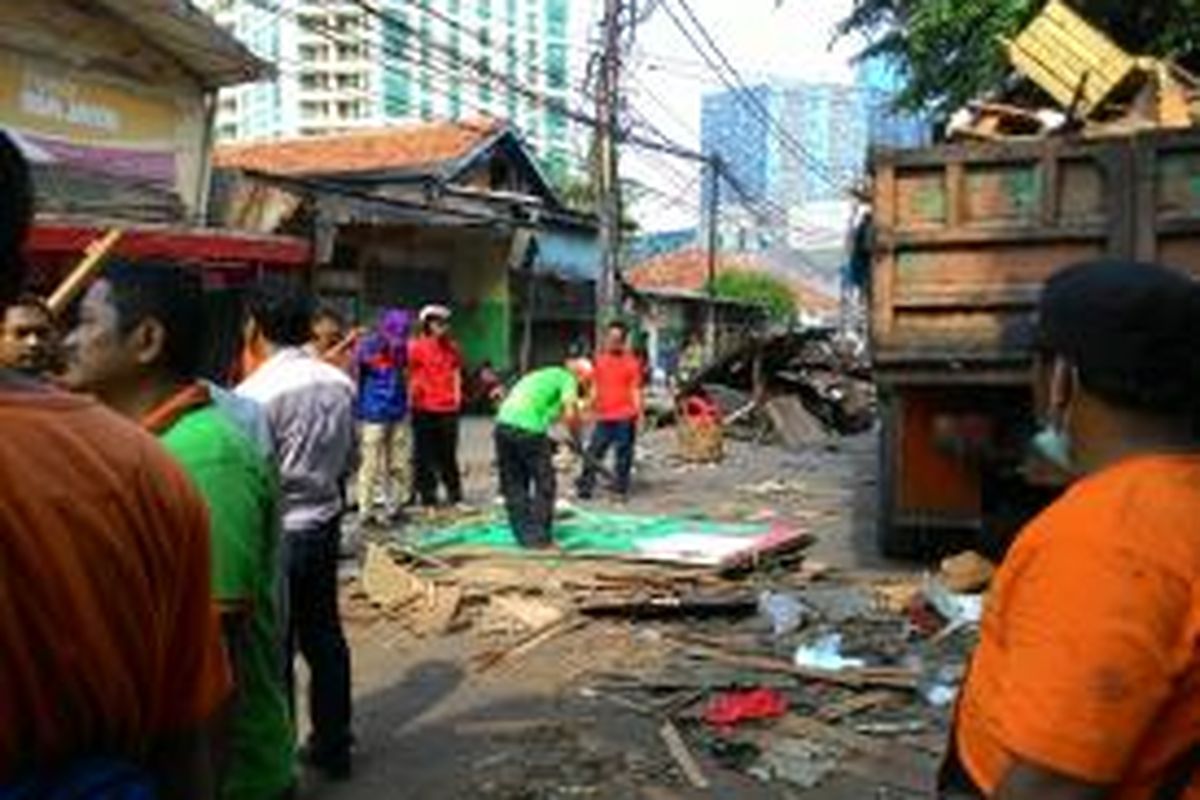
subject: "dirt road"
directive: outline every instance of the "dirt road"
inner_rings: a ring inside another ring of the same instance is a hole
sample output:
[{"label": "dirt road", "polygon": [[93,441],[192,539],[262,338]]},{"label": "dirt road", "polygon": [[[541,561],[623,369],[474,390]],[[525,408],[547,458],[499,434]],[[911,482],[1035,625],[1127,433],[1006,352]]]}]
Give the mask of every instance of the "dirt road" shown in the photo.
[{"label": "dirt road", "polygon": [[[861,778],[838,778],[803,793],[780,782],[760,783],[736,771],[720,769],[704,754],[696,754],[713,785],[704,791],[688,787],[665,754],[657,719],[591,691],[577,678],[607,664],[606,659],[650,657],[658,634],[632,625],[595,626],[582,634],[553,641],[517,662],[480,674],[470,669],[471,642],[462,634],[417,641],[379,620],[348,623],[354,658],[358,747],[354,779],[342,785],[308,781],[301,796],[326,800],[364,800],[368,798],[532,800],[585,797],[600,800],[694,798],[857,798],[894,795]],[[872,540],[875,456],[873,439],[870,435],[797,452],[733,443],[724,465],[682,468],[668,458],[673,449],[669,435],[652,435],[640,450],[635,495],[626,507],[629,512],[696,513],[730,520],[778,514],[798,521],[820,538],[808,558],[852,571],[911,570],[911,566],[888,565],[876,556]],[[470,500],[490,504],[494,494],[488,467],[490,437],[485,423],[473,422],[464,435]]]}]

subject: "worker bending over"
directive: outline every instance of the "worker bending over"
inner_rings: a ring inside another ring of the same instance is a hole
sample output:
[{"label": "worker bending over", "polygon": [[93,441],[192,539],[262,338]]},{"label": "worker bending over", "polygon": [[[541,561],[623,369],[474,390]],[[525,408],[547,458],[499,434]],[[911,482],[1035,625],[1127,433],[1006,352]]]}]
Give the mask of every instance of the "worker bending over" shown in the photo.
[{"label": "worker bending over", "polygon": [[942,776],[944,795],[1019,800],[1149,799],[1196,800],[1200,797],[1200,455],[1193,426],[1200,380],[1200,289],[1183,274],[1150,264],[1107,261],[1072,267],[1049,280],[1041,304],[1037,381],[1045,428],[1036,441],[1041,451],[1079,478],[1069,490],[1022,531],[995,577],[980,636],[957,710],[950,755]]},{"label": "worker bending over", "polygon": [[584,399],[592,381],[593,367],[589,359],[568,359],[565,366],[553,366],[531,372],[518,381],[500,407],[496,418],[495,443],[502,492],[513,534],[522,545],[529,548],[547,548],[553,545],[551,529],[556,497],[556,478],[552,461],[553,447],[548,430],[560,420],[568,427],[573,438],[578,438]]}]

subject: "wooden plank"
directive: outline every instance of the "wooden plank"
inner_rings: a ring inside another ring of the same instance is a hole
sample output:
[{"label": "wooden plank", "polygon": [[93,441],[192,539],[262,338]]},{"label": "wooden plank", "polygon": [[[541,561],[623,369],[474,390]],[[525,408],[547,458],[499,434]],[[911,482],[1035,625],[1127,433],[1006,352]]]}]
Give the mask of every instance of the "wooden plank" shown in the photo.
[{"label": "wooden plank", "polygon": [[568,617],[553,623],[541,629],[533,631],[506,649],[486,653],[475,660],[476,672],[484,672],[500,664],[514,660],[528,653],[553,639],[577,630],[587,624],[586,618]]},{"label": "wooden plank", "polygon": [[674,761],[688,781],[694,788],[703,790],[709,788],[710,784],[702,769],[685,743],[678,729],[671,721],[666,720],[660,729],[660,735]]},{"label": "wooden plank", "polygon": [[966,174],[964,163],[959,160],[954,160],[947,164],[945,175],[945,183],[947,214],[947,226],[953,229],[958,229],[963,225],[965,217],[965,199],[964,195]]},{"label": "wooden plank", "polygon": [[1012,245],[1016,246],[1064,243],[1095,242],[1102,245],[1111,233],[1107,225],[1088,223],[1052,228],[1024,224],[984,227],[969,227],[956,230],[902,231],[897,233],[893,240],[894,248],[907,250],[928,249],[948,249],[958,246],[973,247],[991,245]]},{"label": "wooden plank", "polygon": [[45,303],[52,314],[57,316],[63,313],[71,303],[87,286],[103,266],[106,259],[113,250],[123,235],[123,230],[115,228],[108,231],[101,237],[91,242],[87,247],[84,256],[61,283],[56,287]]},{"label": "wooden plank", "polygon": [[[886,338],[891,332],[893,319],[894,283],[896,259],[894,250],[889,249],[872,256],[872,337]],[[875,176],[874,221],[877,228],[887,234],[896,231],[896,173],[894,168],[886,167]]]},{"label": "wooden plank", "polygon": [[1061,174],[1059,169],[1060,159],[1058,153],[1053,150],[1046,150],[1042,157],[1041,163],[1042,191],[1040,201],[1040,217],[1042,225],[1049,229],[1056,228],[1059,221],[1059,199],[1061,192],[1060,182]]},{"label": "wooden plank", "polygon": [[880,687],[904,690],[915,690],[919,676],[914,671],[901,668],[865,668],[834,671],[800,667],[781,659],[751,654],[732,653],[721,647],[721,643],[695,636],[671,636],[670,638],[683,644],[691,651],[707,659],[752,670],[791,675],[802,679],[818,681],[855,688]]},{"label": "wooden plank", "polygon": [[883,705],[895,702],[899,697],[894,691],[880,690],[850,697],[841,702],[821,708],[816,715],[819,720],[826,723],[834,723],[846,717]]},{"label": "wooden plank", "polygon": [[1134,140],[1134,157],[1132,168],[1134,173],[1131,182],[1134,195],[1132,203],[1133,212],[1138,223],[1133,226],[1134,250],[1137,259],[1149,262],[1155,261],[1158,255],[1158,245],[1159,223],[1157,210],[1157,199],[1158,187],[1156,183],[1158,153],[1149,139]]}]

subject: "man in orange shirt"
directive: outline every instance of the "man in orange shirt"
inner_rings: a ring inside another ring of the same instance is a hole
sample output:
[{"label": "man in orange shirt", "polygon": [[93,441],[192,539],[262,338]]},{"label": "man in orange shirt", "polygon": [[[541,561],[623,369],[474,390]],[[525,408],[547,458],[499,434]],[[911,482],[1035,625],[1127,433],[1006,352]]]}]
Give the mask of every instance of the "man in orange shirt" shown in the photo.
[{"label": "man in orange shirt", "polygon": [[[208,519],[203,502],[182,471],[151,437],[88,398],[69,395],[15,372],[0,369],[0,474],[5,475],[0,503],[0,792],[23,797],[75,796],[80,784],[104,778],[115,792],[149,784],[159,800],[199,800],[214,797],[215,777],[209,744],[212,725],[228,696],[230,680],[211,594]],[[31,209],[28,171],[17,148],[0,132],[0,308],[16,296],[21,284],[20,253]]]},{"label": "man in orange shirt", "polygon": [[942,777],[947,797],[982,796],[1004,800],[1197,800],[1200,796],[1200,459],[1194,427],[1200,372],[1200,289],[1184,275],[1155,265],[1107,261],[1072,267],[1049,280],[1041,304],[1038,397],[1048,424],[1037,442],[1044,454],[1078,476],[1078,482],[1022,532],[997,574],[982,625],[982,634],[960,699],[951,749]]},{"label": "man in orange shirt", "polygon": [[583,469],[577,483],[577,494],[582,499],[591,499],[595,488],[597,465],[602,464],[610,446],[616,446],[616,491],[622,500],[628,496],[635,449],[637,426],[642,413],[642,364],[628,347],[628,327],[622,321],[614,321],[607,327],[604,351],[595,358],[593,411],[596,421]]}]

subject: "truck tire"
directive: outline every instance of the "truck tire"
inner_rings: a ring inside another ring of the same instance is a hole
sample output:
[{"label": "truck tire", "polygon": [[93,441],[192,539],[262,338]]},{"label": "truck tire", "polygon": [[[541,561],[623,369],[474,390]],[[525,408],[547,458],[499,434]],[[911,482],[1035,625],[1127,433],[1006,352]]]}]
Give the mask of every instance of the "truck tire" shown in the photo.
[{"label": "truck tire", "polygon": [[906,559],[918,556],[921,551],[919,531],[914,528],[898,525],[896,519],[897,486],[900,479],[899,440],[902,410],[898,398],[893,392],[880,394],[879,403],[879,414],[878,475],[877,479],[878,491],[876,523],[876,540],[881,554],[889,558]]}]

